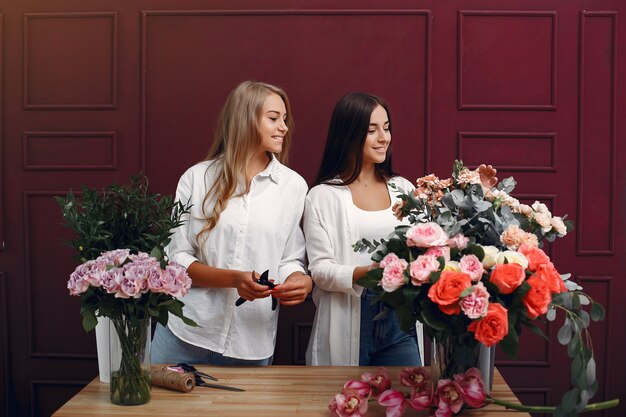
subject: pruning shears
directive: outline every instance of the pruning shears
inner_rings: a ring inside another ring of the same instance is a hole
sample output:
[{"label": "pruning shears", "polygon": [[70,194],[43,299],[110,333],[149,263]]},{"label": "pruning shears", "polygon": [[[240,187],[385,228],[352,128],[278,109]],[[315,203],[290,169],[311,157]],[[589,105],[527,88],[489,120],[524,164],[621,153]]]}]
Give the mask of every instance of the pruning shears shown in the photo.
[{"label": "pruning shears", "polygon": [[[269,270],[265,270],[267,271],[263,272],[258,280],[255,279],[255,273],[256,272],[252,271],[252,278],[259,284],[268,286],[270,289],[274,289],[275,284],[269,280]],[[248,300],[241,297],[235,302],[235,306],[239,306]],[[277,298],[272,297],[272,310],[276,310],[278,302]]]}]

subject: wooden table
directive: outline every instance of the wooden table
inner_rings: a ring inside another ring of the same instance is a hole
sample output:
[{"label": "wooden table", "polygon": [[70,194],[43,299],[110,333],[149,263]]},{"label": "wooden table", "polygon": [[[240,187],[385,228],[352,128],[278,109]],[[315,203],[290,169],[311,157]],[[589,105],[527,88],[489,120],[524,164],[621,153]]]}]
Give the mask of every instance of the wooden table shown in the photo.
[{"label": "wooden table", "polygon": [[[329,400],[337,394],[348,379],[359,379],[362,372],[375,372],[377,367],[309,367],[297,366],[229,367],[198,366],[198,368],[219,379],[218,383],[243,388],[246,392],[234,392],[203,387],[196,387],[189,394],[153,387],[151,402],[140,406],[116,406],[109,401],[109,385],[101,383],[97,377],[55,413],[54,417],[77,416],[209,416],[227,417],[232,416],[273,417],[284,416],[329,416],[327,407]],[[475,417],[531,417],[528,413],[508,411],[501,407],[492,405],[479,410],[467,410],[461,415]],[[495,398],[518,403],[517,399],[496,369],[492,394]],[[385,416],[385,408],[371,401],[366,417]],[[407,392],[399,383],[398,374],[402,367],[387,367],[392,377],[392,387]],[[405,416],[428,416],[428,412],[419,412],[407,408]]]}]

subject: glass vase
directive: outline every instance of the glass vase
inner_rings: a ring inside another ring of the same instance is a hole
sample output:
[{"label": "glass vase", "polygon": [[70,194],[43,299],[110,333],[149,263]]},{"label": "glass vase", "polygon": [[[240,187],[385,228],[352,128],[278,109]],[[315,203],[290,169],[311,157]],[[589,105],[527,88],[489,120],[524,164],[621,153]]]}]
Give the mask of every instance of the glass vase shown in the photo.
[{"label": "glass vase", "polygon": [[457,335],[439,339],[436,338],[432,340],[431,351],[431,366],[430,364],[431,375],[434,380],[445,379],[453,379],[453,375],[463,373],[472,367],[477,368],[481,372],[484,384],[485,391],[488,395],[492,390],[495,356],[495,345],[489,348],[478,342],[470,335]]},{"label": "glass vase", "polygon": [[110,319],[110,368],[111,372],[110,381],[110,398],[112,403],[119,405],[139,405],[149,402],[151,394],[151,370],[150,363],[151,323],[150,318],[143,319],[127,318]]}]

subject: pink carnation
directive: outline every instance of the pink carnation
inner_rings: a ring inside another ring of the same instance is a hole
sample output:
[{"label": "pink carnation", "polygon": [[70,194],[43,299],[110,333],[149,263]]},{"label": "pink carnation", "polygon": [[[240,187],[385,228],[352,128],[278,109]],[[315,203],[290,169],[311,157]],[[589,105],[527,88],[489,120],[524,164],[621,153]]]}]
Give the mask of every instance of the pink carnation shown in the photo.
[{"label": "pink carnation", "polygon": [[411,262],[410,267],[410,271],[411,281],[414,286],[419,286],[430,281],[430,273],[438,270],[440,265],[435,256],[429,255],[420,255],[415,261]]},{"label": "pink carnation", "polygon": [[459,263],[460,268],[462,272],[468,274],[470,277],[472,282],[476,282],[480,280],[484,272],[484,269],[481,261],[474,254],[469,254],[462,257]]},{"label": "pink carnation", "polygon": [[526,232],[520,229],[518,225],[510,225],[502,234],[500,238],[501,242],[510,250],[516,250],[523,244],[525,244],[534,247],[538,247],[538,240],[536,235]]},{"label": "pink carnation", "polygon": [[398,259],[386,265],[383,271],[383,276],[381,282],[383,289],[387,292],[392,292],[403,286],[406,282],[404,275],[404,270],[407,268],[408,264],[404,259]]},{"label": "pink carnation", "polygon": [[425,248],[447,245],[448,237],[444,230],[436,223],[432,222],[428,222],[426,223],[420,223],[410,228],[406,233],[407,240],[406,242],[408,246],[412,246]]},{"label": "pink carnation", "polygon": [[461,299],[459,304],[465,315],[471,319],[475,319],[483,317],[487,314],[489,305],[489,293],[483,283],[479,282],[473,286],[473,291],[467,296]]},{"label": "pink carnation", "polygon": [[124,263],[128,259],[130,255],[130,249],[117,249],[106,252],[103,252],[97,259],[105,262],[106,264],[113,265],[116,267],[118,267]]}]

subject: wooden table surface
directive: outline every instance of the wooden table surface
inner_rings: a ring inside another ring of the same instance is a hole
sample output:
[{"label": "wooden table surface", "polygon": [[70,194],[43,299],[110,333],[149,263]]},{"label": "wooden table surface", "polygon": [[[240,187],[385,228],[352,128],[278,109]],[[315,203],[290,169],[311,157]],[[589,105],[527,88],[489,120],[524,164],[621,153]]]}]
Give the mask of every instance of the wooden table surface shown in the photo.
[{"label": "wooden table surface", "polygon": [[[114,406],[109,399],[109,385],[101,383],[97,377],[55,413],[54,417],[75,416],[217,416],[221,417],[238,416],[270,417],[291,416],[329,416],[327,406],[331,398],[340,391],[347,379],[359,379],[362,372],[375,372],[377,367],[306,367],[300,366],[230,367],[198,366],[197,368],[219,379],[218,383],[243,388],[246,392],[234,392],[197,386],[189,394],[153,387],[150,403],[139,406]],[[509,411],[494,405],[478,410],[466,410],[461,415],[475,417],[531,417],[528,413]],[[496,398],[519,403],[502,377],[496,369],[492,395]],[[387,367],[392,378],[392,388],[407,392],[399,383],[398,374],[403,367]],[[365,417],[385,416],[385,408],[371,401]],[[407,407],[405,416],[428,416],[427,412],[418,412]]]}]

